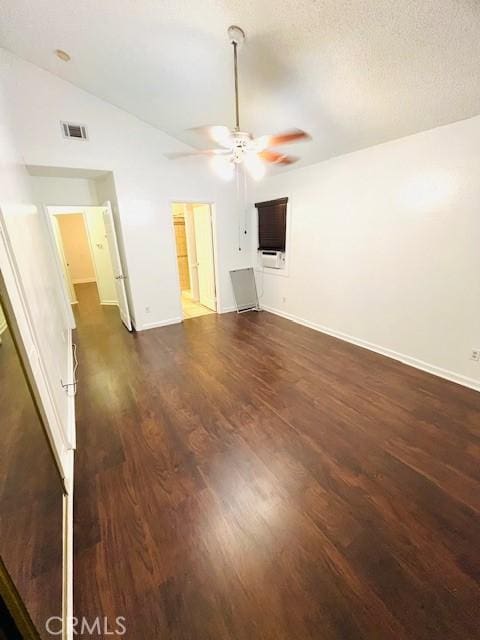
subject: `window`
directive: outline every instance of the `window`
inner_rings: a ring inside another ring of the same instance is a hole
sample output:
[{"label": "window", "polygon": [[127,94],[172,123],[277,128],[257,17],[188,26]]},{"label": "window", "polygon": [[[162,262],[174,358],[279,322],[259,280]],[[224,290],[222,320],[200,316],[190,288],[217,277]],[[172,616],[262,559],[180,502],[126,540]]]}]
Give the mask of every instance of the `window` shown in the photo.
[{"label": "window", "polygon": [[258,213],[258,246],[259,250],[271,250],[284,252],[286,247],[286,218],[288,197],[278,199],[264,202],[255,203]]}]

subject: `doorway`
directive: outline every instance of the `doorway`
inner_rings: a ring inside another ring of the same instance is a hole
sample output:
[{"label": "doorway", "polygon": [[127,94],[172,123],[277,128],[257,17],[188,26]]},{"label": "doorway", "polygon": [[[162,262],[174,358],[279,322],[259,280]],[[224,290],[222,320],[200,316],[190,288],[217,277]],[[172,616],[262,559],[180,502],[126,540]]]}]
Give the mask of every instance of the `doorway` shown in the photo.
[{"label": "doorway", "polygon": [[97,304],[101,307],[110,306],[117,307],[122,321],[129,330],[132,328],[126,295],[124,280],[110,205],[108,202],[101,206],[59,207],[46,207],[55,245],[58,264],[65,287],[65,293],[70,305],[78,305],[77,312],[90,312]]},{"label": "doorway", "polygon": [[217,307],[214,248],[212,222],[212,209],[209,203],[173,202],[172,207],[172,213],[175,236],[176,253],[180,287],[183,318],[186,319],[216,313]]},{"label": "doorway", "polygon": [[93,284],[89,288],[96,291],[98,296],[98,287],[97,280],[83,213],[61,214],[54,215],[54,222],[56,229],[57,246],[62,260],[71,301],[72,304],[79,304],[75,286],[81,284]]}]

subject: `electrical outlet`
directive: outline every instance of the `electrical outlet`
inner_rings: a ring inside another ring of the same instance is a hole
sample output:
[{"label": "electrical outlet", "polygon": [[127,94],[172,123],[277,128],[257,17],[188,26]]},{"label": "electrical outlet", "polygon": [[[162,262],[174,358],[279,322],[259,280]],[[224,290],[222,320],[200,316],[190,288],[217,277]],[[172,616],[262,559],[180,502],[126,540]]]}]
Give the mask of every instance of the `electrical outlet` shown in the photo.
[{"label": "electrical outlet", "polygon": [[150,307],[148,306],[145,307],[145,312],[148,313],[150,313]]},{"label": "electrical outlet", "polygon": [[473,349],[471,353],[471,360],[476,361],[476,362],[480,361],[480,349]]},{"label": "electrical outlet", "polygon": [[282,297],[282,302],[285,303],[286,303],[286,297]]}]

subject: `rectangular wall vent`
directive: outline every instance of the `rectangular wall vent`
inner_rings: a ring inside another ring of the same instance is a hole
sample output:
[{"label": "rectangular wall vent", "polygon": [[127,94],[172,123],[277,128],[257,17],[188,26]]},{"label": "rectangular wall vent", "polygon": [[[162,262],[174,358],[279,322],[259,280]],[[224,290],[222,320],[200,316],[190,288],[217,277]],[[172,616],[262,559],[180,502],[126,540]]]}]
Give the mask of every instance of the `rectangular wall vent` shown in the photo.
[{"label": "rectangular wall vent", "polygon": [[86,127],[83,125],[76,124],[65,122],[61,122],[62,131],[65,138],[77,139],[80,140],[87,140],[88,137]]}]

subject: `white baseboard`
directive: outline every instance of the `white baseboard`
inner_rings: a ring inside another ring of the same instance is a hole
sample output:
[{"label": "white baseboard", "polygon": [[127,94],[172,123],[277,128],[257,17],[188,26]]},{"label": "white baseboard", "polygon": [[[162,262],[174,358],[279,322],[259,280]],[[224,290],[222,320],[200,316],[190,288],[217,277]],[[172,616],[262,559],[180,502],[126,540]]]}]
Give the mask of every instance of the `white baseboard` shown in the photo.
[{"label": "white baseboard", "polygon": [[299,324],[369,350],[401,362],[405,364],[480,392],[480,381],[474,379],[442,368],[412,357],[364,340],[303,319],[296,316],[268,306],[262,305],[262,309],[269,312]]},{"label": "white baseboard", "polygon": [[101,305],[110,306],[118,306],[118,301],[110,300],[101,300],[100,303]]},{"label": "white baseboard", "polygon": [[182,317],[175,317],[167,320],[149,323],[146,323],[139,328],[136,328],[137,331],[142,331],[165,326],[181,323],[182,321]]},{"label": "white baseboard", "polygon": [[92,277],[88,278],[84,278],[72,279],[72,283],[73,285],[78,284],[92,283],[96,282],[96,278]]},{"label": "white baseboard", "polygon": [[236,306],[233,306],[229,307],[223,307],[219,313],[221,314],[233,312],[237,311],[237,307]]},{"label": "white baseboard", "polygon": [[0,322],[0,336],[7,328],[7,322],[2,317],[2,319]]}]

